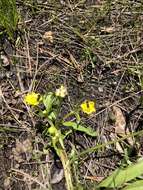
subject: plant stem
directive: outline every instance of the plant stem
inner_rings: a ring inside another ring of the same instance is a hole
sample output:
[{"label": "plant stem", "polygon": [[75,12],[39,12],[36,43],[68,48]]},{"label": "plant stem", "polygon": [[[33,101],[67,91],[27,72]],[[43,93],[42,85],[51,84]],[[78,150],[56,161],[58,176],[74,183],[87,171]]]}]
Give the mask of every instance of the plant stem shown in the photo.
[{"label": "plant stem", "polygon": [[59,156],[61,160],[64,170],[65,178],[66,180],[67,190],[73,190],[74,188],[73,187],[71,173],[70,161],[69,161],[66,151],[63,149],[61,149],[58,151],[59,155]]}]

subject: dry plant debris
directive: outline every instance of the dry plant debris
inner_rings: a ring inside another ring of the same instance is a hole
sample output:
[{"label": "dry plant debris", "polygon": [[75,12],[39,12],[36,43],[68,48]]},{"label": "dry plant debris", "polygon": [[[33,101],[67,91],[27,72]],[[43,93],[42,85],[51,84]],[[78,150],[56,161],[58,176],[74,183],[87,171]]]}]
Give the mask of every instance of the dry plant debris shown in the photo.
[{"label": "dry plant debris", "polygon": [[[134,133],[140,133],[143,123],[142,105],[143,81],[143,58],[142,54],[143,46],[143,36],[142,32],[143,26],[143,6],[142,1],[129,0],[125,1],[116,0],[112,1],[92,0],[69,0],[65,1],[49,0],[40,0],[36,1],[32,0],[16,0],[16,6],[21,17],[16,17],[14,25],[14,33],[11,33],[11,25],[14,20],[10,16],[11,24],[5,27],[0,25],[0,170],[1,176],[0,185],[0,189],[22,189],[26,190],[33,189],[46,188],[50,190],[55,190],[66,189],[62,171],[61,163],[58,157],[50,146],[50,137],[44,137],[42,132],[47,123],[47,119],[40,119],[34,110],[34,106],[24,104],[23,97],[29,92],[35,92],[39,94],[45,94],[49,92],[55,92],[62,84],[68,88],[68,96],[65,89],[58,90],[56,94],[62,96],[66,95],[64,102],[60,110],[61,112],[58,118],[59,122],[69,110],[76,110],[84,100],[96,100],[96,104],[84,102],[83,107],[83,112],[80,112],[81,118],[86,125],[83,127],[74,123],[75,119],[71,114],[68,118],[73,121],[60,128],[66,137],[65,144],[65,149],[68,155],[76,155],[77,159],[74,163],[73,172],[73,176],[75,183],[83,185],[83,189],[95,189],[95,182],[101,180],[102,176],[106,177],[117,167],[124,161],[126,145],[130,148],[137,146],[137,142],[142,147],[142,139],[137,136],[133,137]],[[84,158],[77,156],[83,152],[98,145],[99,144],[105,144],[104,149],[100,148],[95,151],[86,153]],[[130,163],[130,161],[134,162],[143,155],[141,148],[139,156],[137,148],[137,156],[131,154],[127,155]],[[112,146],[108,145],[109,142],[115,140],[126,137],[126,135],[133,135],[125,140]],[[108,120],[109,116],[107,111],[112,107],[112,124]],[[43,108],[36,96],[36,98],[32,104],[38,105],[43,112]],[[75,133],[67,133],[67,128],[72,124],[71,130],[76,129]],[[52,176],[53,166],[61,172]],[[83,130],[94,136],[90,137],[82,132]],[[25,140],[25,134],[32,137]],[[33,141],[37,136],[40,141]],[[96,138],[93,132],[97,132]],[[91,162],[90,169],[87,167]],[[111,101],[111,105],[106,104]],[[90,127],[91,131],[86,130]],[[125,115],[129,115],[128,119]]]}]

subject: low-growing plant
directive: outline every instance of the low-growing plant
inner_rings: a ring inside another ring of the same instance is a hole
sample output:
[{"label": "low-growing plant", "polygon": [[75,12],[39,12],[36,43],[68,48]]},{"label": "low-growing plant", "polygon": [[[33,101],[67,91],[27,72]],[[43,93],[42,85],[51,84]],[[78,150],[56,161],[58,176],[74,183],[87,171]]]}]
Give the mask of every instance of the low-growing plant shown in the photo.
[{"label": "low-growing plant", "polygon": [[124,168],[119,168],[115,170],[112,174],[101,182],[97,187],[98,190],[103,189],[101,188],[108,189],[113,189],[130,190],[142,190],[143,188],[143,182],[142,178],[143,172],[143,160],[141,160],[136,163],[129,166],[123,169]]},{"label": "low-growing plant", "polygon": [[11,41],[12,39],[13,41],[15,31],[16,31],[19,18],[19,16],[16,5],[16,1],[14,0],[1,0],[0,3],[0,26],[2,33],[6,33]]},{"label": "low-growing plant", "polygon": [[[108,190],[130,190],[134,190],[139,189],[137,190],[142,190],[143,186],[143,179],[142,181],[143,175],[143,160],[139,158],[136,163],[132,163],[127,156],[126,160],[127,162],[126,164],[122,164],[114,171],[109,176],[104,179],[98,184],[97,183],[95,184],[96,190],[103,190],[101,189]],[[80,158],[84,156],[93,152],[95,152],[102,148],[104,148],[109,145],[116,144],[117,142],[121,142],[130,137],[141,136],[143,135],[143,130],[139,131],[138,131],[131,134],[128,134],[123,137],[112,140],[106,143],[96,145],[95,147],[92,147],[85,150],[78,154],[77,160],[80,156]]]},{"label": "low-growing plant", "polygon": [[[66,182],[67,190],[78,190],[83,188],[79,184],[79,189],[77,185],[73,185],[72,169],[71,164],[73,162],[81,155],[95,151],[102,147],[104,147],[108,144],[113,144],[117,142],[115,141],[112,141],[106,144],[97,145],[96,147],[93,147],[82,152],[78,155],[76,154],[76,150],[72,149],[70,154],[68,154],[65,147],[65,138],[74,131],[79,131],[84,133],[90,136],[95,137],[97,136],[97,132],[92,129],[88,127],[83,123],[80,115],[81,111],[88,115],[96,112],[95,105],[95,101],[86,100],[79,106],[78,106],[73,110],[71,110],[67,113],[61,118],[61,112],[63,100],[67,94],[67,90],[63,85],[54,92],[50,92],[43,95],[33,92],[28,93],[24,98],[24,102],[28,105],[32,107],[34,112],[44,119],[46,117],[47,123],[43,129],[43,135],[50,138],[50,144],[54,149],[56,153],[59,157],[63,165]],[[97,190],[103,189],[103,188],[108,190],[111,189],[134,190],[136,190],[136,186],[140,190],[143,186],[142,173],[143,175],[143,159],[134,164],[130,163],[128,167],[120,167],[111,173],[111,175],[103,180],[99,184],[95,185]],[[117,140],[118,141],[121,141],[127,138],[130,135],[125,135],[127,136]],[[130,136],[139,135],[139,131],[135,133]],[[65,128],[63,131],[63,127]],[[141,133],[142,134],[143,130]]]},{"label": "low-growing plant", "polygon": [[[96,102],[87,100],[85,101],[79,106],[74,110],[70,111],[61,118],[60,117],[60,112],[62,104],[63,98],[67,95],[67,91],[66,87],[62,86],[60,88],[55,91],[57,92],[50,92],[46,94],[43,95],[33,92],[28,93],[24,98],[24,101],[27,105],[34,106],[34,110],[40,117],[48,119],[47,120],[47,124],[44,126],[43,131],[43,135],[46,136],[50,138],[51,145],[54,149],[59,157],[62,163],[64,170],[66,182],[67,189],[69,190],[73,190],[75,189],[73,185],[72,170],[71,166],[72,152],[68,155],[65,148],[64,140],[73,130],[82,132],[90,136],[95,137],[97,136],[97,132],[95,131],[89,127],[85,126],[85,125],[82,121],[80,115],[80,111],[83,111],[85,114],[89,115],[95,112],[96,111],[95,107],[95,103]],[[65,130],[62,130],[62,127],[65,127]],[[44,106],[44,109],[41,108],[41,106]]]}]

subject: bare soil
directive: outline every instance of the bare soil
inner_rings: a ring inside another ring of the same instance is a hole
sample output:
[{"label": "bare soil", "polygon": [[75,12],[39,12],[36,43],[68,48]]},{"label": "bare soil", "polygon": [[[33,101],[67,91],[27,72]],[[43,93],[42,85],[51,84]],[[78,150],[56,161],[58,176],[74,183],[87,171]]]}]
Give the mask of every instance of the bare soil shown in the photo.
[{"label": "bare soil", "polygon": [[[88,117],[82,115],[83,119],[87,125],[98,131],[99,135],[97,138],[91,138],[82,133],[76,132],[69,136],[65,141],[67,152],[70,152],[72,143],[79,153],[90,147],[94,147],[98,144],[107,142],[113,140],[111,134],[115,132],[115,128],[114,124],[111,120],[112,106],[115,105],[120,108],[126,121],[126,127],[133,132],[141,130],[143,121],[142,108],[143,72],[143,5],[142,1],[104,1],[100,0],[90,1],[71,1],[53,0],[25,1],[17,0],[17,6],[22,16],[19,22],[16,35],[15,43],[10,42],[5,34],[1,40],[0,81],[0,189],[11,190],[50,189],[51,188],[55,190],[66,189],[60,161],[53,150],[48,145],[50,139],[42,137],[42,127],[45,123],[30,111],[23,103],[23,97],[30,89],[40,93],[44,93],[48,91],[55,91],[61,84],[65,84],[68,89],[68,96],[65,100],[62,110],[61,116],[76,105],[80,104],[84,99],[96,100],[96,114]],[[94,152],[87,154],[79,159],[77,165],[74,165],[74,178],[80,182],[85,190],[91,189],[95,189],[96,180],[91,177],[106,177],[115,169],[126,162],[124,154],[120,152],[114,144]],[[135,161],[138,156],[142,156],[142,138],[136,137],[133,140],[133,146],[129,145],[124,142],[121,143],[124,150],[127,149],[130,161]],[[50,30],[53,36],[53,42],[43,39],[43,35]],[[52,184],[53,177],[56,182]]]}]

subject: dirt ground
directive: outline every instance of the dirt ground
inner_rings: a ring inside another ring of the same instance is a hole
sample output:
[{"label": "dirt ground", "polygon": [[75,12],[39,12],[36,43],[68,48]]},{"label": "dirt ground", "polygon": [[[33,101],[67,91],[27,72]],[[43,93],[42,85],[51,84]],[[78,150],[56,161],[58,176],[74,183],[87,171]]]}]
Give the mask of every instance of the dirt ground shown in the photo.
[{"label": "dirt ground", "polygon": [[[17,0],[17,6],[21,16],[18,26],[18,30],[15,35],[15,43],[10,42],[5,34],[2,38],[0,46],[1,51],[0,68],[0,190],[29,190],[33,189],[38,190],[51,189],[55,190],[66,189],[63,173],[63,169],[59,159],[51,147],[49,147],[49,139],[42,136],[41,126],[46,122],[40,119],[27,108],[23,102],[23,97],[30,89],[40,93],[45,93],[49,91],[54,91],[62,84],[66,85],[68,90],[68,96],[65,100],[62,110],[61,116],[76,105],[87,99],[96,100],[96,113],[88,117],[82,116],[85,123],[97,131],[99,135],[95,138],[91,137],[79,132],[76,132],[69,136],[65,141],[67,152],[70,152],[73,143],[78,153],[83,151],[98,144],[103,144],[112,140],[116,137],[115,130],[115,126],[111,116],[113,111],[113,105],[119,108],[125,120],[126,126],[132,133],[142,129],[143,119],[142,111],[143,69],[143,2],[130,0],[123,1],[118,0],[114,1],[92,0],[76,0],[72,1],[68,0],[49,0],[25,1]],[[125,142],[121,142],[122,151],[114,144],[108,145],[103,148],[80,157],[74,166],[73,172],[75,180],[80,182],[85,190],[94,189],[97,180],[92,177],[105,177],[122,164],[126,164],[125,154],[125,150],[129,150],[128,155],[128,159],[132,161],[136,160],[138,156],[142,156],[142,138],[136,137],[132,140],[132,145]],[[50,31],[52,37],[48,39],[44,37],[45,33]]]}]

